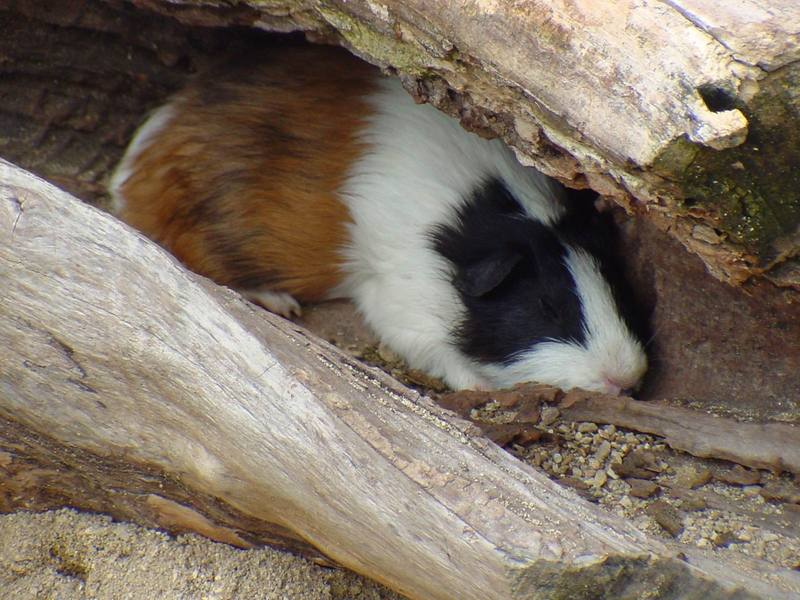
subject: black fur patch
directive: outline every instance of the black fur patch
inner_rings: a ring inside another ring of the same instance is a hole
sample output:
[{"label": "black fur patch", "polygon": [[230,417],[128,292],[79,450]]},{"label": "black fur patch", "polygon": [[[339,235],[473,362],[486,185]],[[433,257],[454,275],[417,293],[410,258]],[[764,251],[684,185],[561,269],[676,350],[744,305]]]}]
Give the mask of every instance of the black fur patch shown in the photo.
[{"label": "black fur patch", "polygon": [[641,307],[645,304],[640,301],[624,274],[620,253],[618,232],[610,212],[600,213],[593,206],[599,194],[591,190],[580,190],[566,189],[568,212],[556,226],[559,237],[564,242],[584,249],[599,261],[602,276],[610,285],[617,309],[628,327],[635,336],[643,342],[651,338],[648,315]]},{"label": "black fur patch", "polygon": [[572,277],[564,262],[565,249],[558,237],[552,230],[527,216],[519,204],[499,180],[493,178],[479,188],[459,211],[457,224],[439,226],[431,232],[434,249],[456,267],[453,281],[467,309],[467,315],[454,333],[459,347],[468,355],[482,362],[512,363],[518,354],[529,350],[538,342],[551,339],[583,343],[585,339],[580,303]]}]

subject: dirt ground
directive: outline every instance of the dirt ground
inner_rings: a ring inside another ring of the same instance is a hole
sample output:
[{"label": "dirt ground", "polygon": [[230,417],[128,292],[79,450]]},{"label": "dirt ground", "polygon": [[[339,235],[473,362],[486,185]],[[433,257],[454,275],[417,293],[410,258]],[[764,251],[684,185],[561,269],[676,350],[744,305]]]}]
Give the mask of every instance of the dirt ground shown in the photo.
[{"label": "dirt ground", "polygon": [[344,570],[324,568],[296,556],[267,548],[241,550],[194,535],[171,536],[131,524],[114,522],[110,518],[63,509],[44,513],[14,513],[0,516],[0,597],[6,600],[124,600],[223,599],[274,600],[400,600],[398,596],[376,584]]}]

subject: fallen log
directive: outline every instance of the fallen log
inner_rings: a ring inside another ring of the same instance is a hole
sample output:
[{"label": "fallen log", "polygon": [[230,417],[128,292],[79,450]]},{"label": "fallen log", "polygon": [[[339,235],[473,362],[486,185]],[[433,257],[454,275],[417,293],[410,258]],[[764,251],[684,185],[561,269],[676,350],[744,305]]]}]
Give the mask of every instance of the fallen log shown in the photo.
[{"label": "fallen log", "polygon": [[577,390],[565,396],[559,406],[561,413],[566,419],[610,424],[663,437],[668,446],[702,458],[712,458],[726,460],[753,468],[768,469],[777,473],[784,471],[800,474],[800,428],[790,424],[738,422],[732,419],[657,402],[641,402],[625,397],[596,397]]},{"label": "fallen log", "polygon": [[32,504],[35,494],[46,496],[49,505],[70,504],[128,516],[149,525],[192,528],[237,545],[248,546],[259,532],[299,552],[322,555],[414,598],[642,597],[679,598],[700,594],[712,598],[791,598],[800,593],[800,576],[744,557],[732,565],[694,550],[687,553],[641,533],[630,524],[582,500],[479,436],[474,427],[374,370],[369,369],[297,326],[246,303],[236,294],[186,271],[168,254],[126,226],[4,161],[0,161],[0,335],[4,341],[0,363],[0,484],[5,508]]},{"label": "fallen log", "polygon": [[392,68],[416,97],[459,117],[467,127],[502,135],[527,161],[577,187],[590,186],[649,218],[699,256],[718,279],[737,284],[762,273],[781,285],[800,288],[800,187],[795,168],[800,158],[798,87],[800,83],[800,7],[795,0],[751,1],[726,6],[701,0],[556,2],[539,0],[517,3],[482,0],[348,0],[242,2],[234,12],[208,0],[135,0],[136,4],[174,16],[186,23],[223,25],[243,22],[274,31],[302,30],[314,38],[340,43],[372,63]]},{"label": "fallen log", "polygon": [[[505,409],[517,413],[518,417],[507,422],[497,433],[510,439],[530,432],[539,419],[540,407],[544,404],[557,406],[560,420],[572,422],[590,422],[613,425],[662,437],[669,446],[697,457],[727,460],[747,467],[770,470],[777,473],[785,471],[800,475],[800,428],[791,424],[774,422],[766,423],[744,422],[658,401],[643,402],[627,397],[606,396],[577,389],[566,393],[552,387],[533,384],[526,384],[510,390],[450,392],[439,396],[440,404],[468,418],[471,410],[496,402]],[[486,434],[493,437],[491,431]]]}]

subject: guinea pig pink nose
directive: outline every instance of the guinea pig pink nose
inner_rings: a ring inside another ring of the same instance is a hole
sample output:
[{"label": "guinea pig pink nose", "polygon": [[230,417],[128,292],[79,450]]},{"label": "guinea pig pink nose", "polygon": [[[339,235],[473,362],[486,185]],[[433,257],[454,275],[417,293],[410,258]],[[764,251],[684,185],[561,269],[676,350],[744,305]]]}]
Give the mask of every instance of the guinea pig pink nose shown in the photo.
[{"label": "guinea pig pink nose", "polygon": [[609,394],[631,396],[635,389],[630,383],[629,381],[621,381],[608,377],[604,377],[604,391]]},{"label": "guinea pig pink nose", "polygon": [[636,392],[636,387],[629,384],[629,382],[622,382],[606,377],[604,381],[604,389],[603,391],[609,394],[618,395],[631,396]]}]

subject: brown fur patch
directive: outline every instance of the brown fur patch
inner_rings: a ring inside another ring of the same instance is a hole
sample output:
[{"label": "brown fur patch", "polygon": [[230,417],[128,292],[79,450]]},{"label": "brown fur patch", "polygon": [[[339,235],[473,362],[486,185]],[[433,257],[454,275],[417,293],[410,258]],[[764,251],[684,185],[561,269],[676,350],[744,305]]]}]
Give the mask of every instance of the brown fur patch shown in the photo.
[{"label": "brown fur patch", "polygon": [[363,150],[355,138],[368,111],[364,96],[373,89],[377,71],[340,49],[308,47],[278,49],[214,69],[196,80],[172,101],[178,114],[162,129],[132,165],[132,174],[121,188],[127,202],[120,217],[169,249],[190,268],[223,284],[245,290],[263,286],[292,293],[299,301],[319,301],[342,278],[340,249],[345,242],[349,214],[336,195],[350,166]]}]

